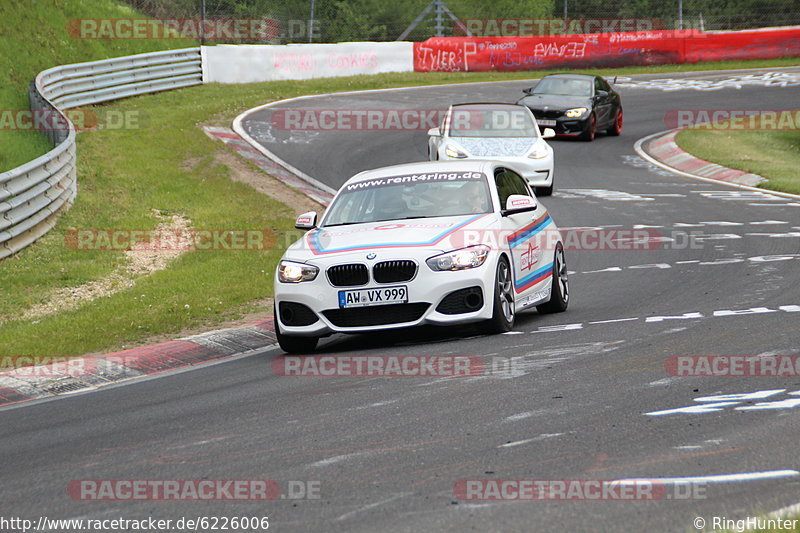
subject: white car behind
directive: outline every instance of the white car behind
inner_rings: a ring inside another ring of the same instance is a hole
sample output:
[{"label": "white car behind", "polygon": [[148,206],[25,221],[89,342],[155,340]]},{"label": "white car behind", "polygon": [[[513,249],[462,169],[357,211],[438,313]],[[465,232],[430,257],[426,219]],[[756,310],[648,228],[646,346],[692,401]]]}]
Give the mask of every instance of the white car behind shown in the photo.
[{"label": "white car behind", "polygon": [[554,186],[554,160],[552,147],[544,140],[555,136],[555,132],[548,128],[541,133],[533,114],[526,106],[514,104],[490,103],[471,103],[450,106],[439,127],[428,131],[428,152],[430,160],[487,159],[506,162],[520,172],[539,196],[550,196]]}]

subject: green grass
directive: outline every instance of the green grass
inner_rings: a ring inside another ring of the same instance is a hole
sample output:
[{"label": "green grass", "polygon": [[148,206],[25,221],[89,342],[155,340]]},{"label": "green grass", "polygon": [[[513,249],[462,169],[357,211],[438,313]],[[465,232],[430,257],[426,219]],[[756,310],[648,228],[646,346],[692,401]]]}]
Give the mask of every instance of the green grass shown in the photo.
[{"label": "green grass", "polygon": [[[209,326],[259,308],[261,299],[272,295],[272,272],[294,229],[291,209],[229,178],[229,169],[214,162],[214,151],[227,149],[210,139],[196,126],[201,122],[227,123],[240,112],[264,102],[308,94],[435,84],[527,79],[545,75],[546,71],[505,73],[409,73],[239,85],[209,85],[138,97],[90,108],[101,116],[108,111],[142,114],[140,129],[86,131],[78,134],[78,171],[79,193],[75,204],[60,220],[55,229],[32,246],[0,263],[0,337],[1,355],[72,355],[113,350],[140,342],[157,335],[170,335],[195,326]],[[72,310],[30,321],[18,318],[33,305],[46,301],[55,289],[80,286],[112,273],[123,261],[121,252],[75,251],[66,246],[64,238],[70,228],[150,229],[157,225],[153,210],[188,217],[195,228],[262,229],[276,232],[278,245],[269,251],[244,251],[190,252],[177,259],[168,269],[137,279],[135,287],[94,301]],[[763,62],[733,62],[662,67],[641,67],[591,71],[606,75],[791,65],[797,60],[786,59]],[[43,64],[29,65],[31,71],[67,61],[54,55]],[[50,2],[59,6],[81,4],[75,0]],[[28,146],[27,158],[36,150]]]},{"label": "green grass", "polygon": [[800,194],[800,174],[797,169],[800,168],[800,130],[776,131],[741,131],[691,129],[680,132],[675,139],[678,145],[688,152],[702,159],[727,167],[741,170],[759,175],[767,179],[760,187],[772,190]]},{"label": "green grass", "polygon": [[[196,46],[195,42],[188,40],[164,40],[80,39],[70,35],[66,27],[70,20],[85,18],[148,18],[126,5],[114,0],[37,0],[33,1],[0,1],[0,98],[0,110],[28,110],[27,86],[39,72],[48,68],[65,64],[168,49]],[[0,129],[0,172],[16,167],[47,152],[51,147],[44,137],[34,131],[12,131]]]}]

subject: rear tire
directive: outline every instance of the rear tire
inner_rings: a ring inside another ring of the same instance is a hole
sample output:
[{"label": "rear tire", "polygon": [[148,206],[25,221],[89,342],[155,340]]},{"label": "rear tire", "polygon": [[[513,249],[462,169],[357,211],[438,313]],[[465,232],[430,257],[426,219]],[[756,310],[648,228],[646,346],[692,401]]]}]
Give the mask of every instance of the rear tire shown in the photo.
[{"label": "rear tire", "polygon": [[291,354],[301,354],[313,352],[317,345],[319,338],[315,336],[289,336],[281,333],[276,311],[274,307],[274,324],[275,332],[280,348],[285,352]]},{"label": "rear tire", "polygon": [[594,140],[597,126],[596,121],[596,116],[592,113],[587,121],[587,126],[584,130],[580,137],[582,141],[590,142]]},{"label": "rear tire", "polygon": [[490,333],[501,333],[509,331],[513,328],[515,319],[513,276],[508,261],[505,257],[501,257],[498,262],[495,279],[495,284],[493,303],[493,317],[488,321],[487,328]]},{"label": "rear tire", "polygon": [[623,111],[621,107],[618,110],[613,126],[606,131],[611,136],[617,136],[621,135],[623,127]]},{"label": "rear tire", "polygon": [[539,313],[546,314],[562,312],[567,309],[569,301],[569,287],[566,263],[564,255],[563,247],[560,242],[556,247],[554,258],[550,301],[536,307]]}]

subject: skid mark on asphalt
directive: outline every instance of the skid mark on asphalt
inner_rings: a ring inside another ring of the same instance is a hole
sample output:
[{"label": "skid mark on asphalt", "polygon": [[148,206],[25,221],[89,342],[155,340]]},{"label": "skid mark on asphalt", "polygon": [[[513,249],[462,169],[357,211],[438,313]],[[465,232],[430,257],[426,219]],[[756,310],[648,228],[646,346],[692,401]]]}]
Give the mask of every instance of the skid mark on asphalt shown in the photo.
[{"label": "skid mark on asphalt", "polygon": [[386,504],[413,494],[409,492],[405,492],[399,494],[358,508],[354,510],[347,513],[341,515],[336,518],[335,517],[335,521],[342,521],[352,517],[360,513]]},{"label": "skid mark on asphalt", "polygon": [[693,195],[705,198],[724,201],[747,202],[749,206],[766,207],[800,207],[800,202],[784,197],[765,192],[741,190],[710,190],[702,189],[689,191],[689,194],[675,193],[639,193],[604,189],[584,188],[563,188],[554,192],[553,196],[557,198],[590,198],[616,202],[622,201],[645,202],[653,201],[657,198],[683,198]]},{"label": "skid mark on asphalt", "polygon": [[501,444],[496,447],[500,448],[508,448],[515,447],[527,444],[557,437],[565,435],[563,433],[545,433],[532,438],[515,441],[511,441]]},{"label": "skid mark on asphalt", "polygon": [[600,453],[596,454],[594,463],[585,471],[588,473],[611,471],[616,471],[656,464],[661,464],[673,462],[684,461],[688,459],[739,452],[746,448],[736,447],[719,450],[715,450],[695,452],[659,455],[634,462],[624,463],[608,464],[611,462],[630,460],[626,457],[611,457],[604,453]]},{"label": "skid mark on asphalt", "polygon": [[516,414],[507,417],[503,420],[506,421],[513,422],[525,419],[531,417],[535,413],[531,412],[525,412]]},{"label": "skid mark on asphalt", "polygon": [[[747,393],[727,394],[694,398],[694,401],[699,403],[681,407],[643,413],[647,416],[656,417],[679,414],[695,415],[718,412],[730,407],[737,411],[766,411],[791,409],[800,406],[800,391],[789,392],[785,389],[768,389]],[[775,399],[774,397],[783,393],[793,398]],[[772,397],[771,401],[752,403],[757,400],[763,400]],[[745,402],[749,405],[740,405]]]},{"label": "skid mark on asphalt", "polygon": [[569,193],[611,201],[653,201],[655,198],[619,191],[615,191],[603,189],[579,189],[563,188],[560,190]]},{"label": "skid mark on asphalt", "polygon": [[[720,226],[767,225],[787,225],[793,223],[788,221],[768,219],[767,220],[746,222],[726,221],[678,222],[668,225],[633,224],[630,229],[653,229],[676,228],[696,228],[707,226]],[[580,231],[616,228],[622,228],[625,226],[618,224],[612,225],[582,226],[565,226],[560,228],[561,231]],[[792,229],[800,229],[800,226],[792,226]]]},{"label": "skid mark on asphalt", "polygon": [[[660,324],[666,321],[681,320],[686,320],[690,321],[717,318],[724,318],[762,314],[785,319],[787,314],[800,313],[800,305],[786,304],[776,308],[758,307],[739,309],[723,309],[706,312],[687,312],[682,314],[668,315],[654,315],[643,317],[628,318],[625,320],[642,324]],[[582,330],[587,326],[597,325],[597,322],[580,322],[576,323],[542,326],[529,332],[533,334],[544,333],[559,333]]]},{"label": "skid mark on asphalt", "polygon": [[653,263],[623,266],[612,266],[594,270],[586,271],[569,271],[568,275],[584,274],[614,273],[623,272],[627,270],[668,270],[686,265],[701,266],[716,266],[746,263],[751,266],[762,266],[767,269],[767,263],[782,262],[800,259],[800,254],[796,253],[788,253],[786,254],[780,254],[760,256],[754,256],[746,258],[736,257],[714,259],[709,261],[699,260],[687,260],[677,261],[673,263]]},{"label": "skid mark on asphalt", "polygon": [[647,80],[640,80],[627,77],[618,77],[615,86],[623,88],[657,90],[665,92],[671,92],[684,90],[707,91],[716,91],[724,89],[741,89],[745,87],[792,87],[800,85],[800,73],[792,72],[769,71],[762,73],[754,74],[736,75],[725,78],[716,79],[700,78],[666,78]]},{"label": "skid mark on asphalt", "polygon": [[800,203],[788,199],[784,197],[757,191],[729,190],[693,190],[692,193],[707,198],[725,201],[750,202],[761,202],[759,203],[749,203],[749,205],[762,207],[767,206],[785,206],[800,207]]},{"label": "skid mark on asphalt", "polygon": [[[465,378],[459,381],[479,381],[485,379],[513,379],[577,358],[599,355],[613,351],[621,347],[624,341],[611,341],[609,342],[596,342],[547,348],[527,352],[521,355],[513,355],[509,357],[497,356],[486,359],[484,375]],[[531,346],[539,346],[528,344],[518,344],[507,350],[511,353],[522,351]],[[523,413],[527,417],[533,413]],[[511,420],[510,416],[505,420]]]}]

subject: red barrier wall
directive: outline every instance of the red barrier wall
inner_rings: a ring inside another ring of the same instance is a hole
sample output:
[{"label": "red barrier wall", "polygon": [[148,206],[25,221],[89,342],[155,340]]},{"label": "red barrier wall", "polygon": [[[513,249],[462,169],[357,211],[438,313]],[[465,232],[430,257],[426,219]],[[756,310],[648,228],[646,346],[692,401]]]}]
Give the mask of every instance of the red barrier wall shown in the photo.
[{"label": "red barrier wall", "polygon": [[414,71],[508,71],[566,67],[570,68],[665,64],[732,59],[770,58],[788,56],[800,56],[800,27],[782,29],[739,32],[700,32],[696,30],[678,30],[620,33],[565,35],[518,37],[464,37],[432,38],[420,43],[414,43]]},{"label": "red barrier wall", "polygon": [[687,39],[684,58],[685,62],[729,60],[764,59],[791,56],[800,56],[800,28],[794,27],[782,29],[746,31],[738,32],[711,32],[703,34],[702,38],[697,39],[691,38]]}]

